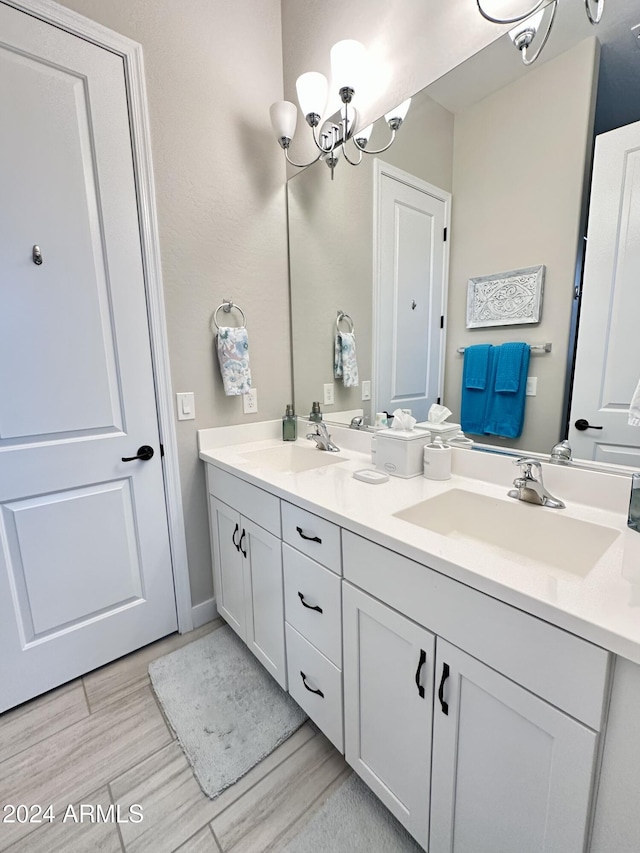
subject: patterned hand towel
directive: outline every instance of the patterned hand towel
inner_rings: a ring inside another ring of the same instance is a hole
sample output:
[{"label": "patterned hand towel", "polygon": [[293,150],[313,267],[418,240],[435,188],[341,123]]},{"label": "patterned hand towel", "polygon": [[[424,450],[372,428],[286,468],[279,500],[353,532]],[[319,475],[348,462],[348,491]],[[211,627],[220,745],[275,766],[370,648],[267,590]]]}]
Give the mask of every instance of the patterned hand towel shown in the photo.
[{"label": "patterned hand towel", "polygon": [[334,378],[343,380],[344,387],[354,387],[359,385],[358,367],[356,353],[355,334],[352,332],[344,332],[338,331],[335,337],[334,358]]},{"label": "patterned hand towel", "polygon": [[225,394],[229,396],[241,395],[247,393],[251,388],[251,376],[249,360],[249,350],[248,337],[246,328],[226,327],[221,326],[218,330],[217,341],[217,353]]}]

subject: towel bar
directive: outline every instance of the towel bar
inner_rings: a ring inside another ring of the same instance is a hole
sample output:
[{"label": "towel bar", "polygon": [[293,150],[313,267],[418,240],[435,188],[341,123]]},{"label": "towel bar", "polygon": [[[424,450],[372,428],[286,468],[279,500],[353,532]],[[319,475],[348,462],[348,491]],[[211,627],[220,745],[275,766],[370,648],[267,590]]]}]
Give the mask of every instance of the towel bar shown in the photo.
[{"label": "towel bar", "polygon": [[346,313],[342,311],[338,310],[337,312],[336,327],[337,332],[341,331],[339,327],[340,322],[344,320],[346,322],[351,326],[348,330],[350,333],[354,333],[355,329],[353,321],[351,317]]},{"label": "towel bar", "polygon": [[[552,351],[552,343],[548,342],[542,344],[534,344],[530,345],[530,350],[532,354],[543,354],[548,353]],[[464,354],[466,347],[458,347],[456,351],[459,354]]]}]

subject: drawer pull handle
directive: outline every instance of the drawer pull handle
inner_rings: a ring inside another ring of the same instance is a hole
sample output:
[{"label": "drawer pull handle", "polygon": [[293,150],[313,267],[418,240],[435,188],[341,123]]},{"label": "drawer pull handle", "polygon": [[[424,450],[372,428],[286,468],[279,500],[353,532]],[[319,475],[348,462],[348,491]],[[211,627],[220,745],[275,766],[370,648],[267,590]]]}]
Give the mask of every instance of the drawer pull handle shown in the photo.
[{"label": "drawer pull handle", "polygon": [[426,661],[426,654],[425,650],[420,649],[420,655],[419,660],[415,675],[415,681],[418,691],[420,698],[425,698],[425,689],[423,685],[421,685],[420,680],[422,669]]},{"label": "drawer pull handle", "polygon": [[296,529],[301,538],[308,541],[316,542],[320,544],[322,543],[322,539],[317,536],[309,536],[305,534],[300,526],[297,526]]},{"label": "drawer pull handle", "polygon": [[238,546],[238,550],[242,553],[244,558],[248,557],[247,556],[247,550],[242,548],[242,543],[245,537],[246,533],[246,532],[243,528],[240,538]]},{"label": "drawer pull handle", "polygon": [[308,691],[318,695],[322,698],[324,698],[324,693],[319,689],[314,689],[308,686],[306,682],[306,675],[301,670],[300,673],[304,686]]},{"label": "drawer pull handle", "polygon": [[298,592],[298,596],[301,602],[304,607],[318,612],[322,614],[324,610],[319,606],[310,605],[305,601],[303,593]]},{"label": "drawer pull handle", "polygon": [[238,542],[236,541],[236,537],[239,531],[239,525],[240,524],[236,523],[234,532],[232,536],[232,541],[238,552],[240,550]]},{"label": "drawer pull handle", "polygon": [[444,689],[445,683],[449,676],[450,672],[449,665],[443,662],[442,674],[438,692],[438,698],[440,702],[442,711],[447,716],[449,712],[449,707],[448,703],[444,699]]}]

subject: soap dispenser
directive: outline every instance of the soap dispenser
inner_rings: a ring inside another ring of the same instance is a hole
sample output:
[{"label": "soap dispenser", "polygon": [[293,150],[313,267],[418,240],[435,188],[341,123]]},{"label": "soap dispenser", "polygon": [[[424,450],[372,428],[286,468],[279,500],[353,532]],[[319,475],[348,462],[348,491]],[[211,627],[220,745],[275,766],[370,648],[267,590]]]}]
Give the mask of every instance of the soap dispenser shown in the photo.
[{"label": "soap dispenser", "polygon": [[297,437],[297,422],[293,406],[292,404],[287,404],[285,414],[282,419],[282,435],[283,441],[295,441]]},{"label": "soap dispenser", "polygon": [[320,409],[320,405],[319,401],[314,401],[312,404],[312,409],[309,416],[310,421],[318,423],[322,421],[322,414]]}]

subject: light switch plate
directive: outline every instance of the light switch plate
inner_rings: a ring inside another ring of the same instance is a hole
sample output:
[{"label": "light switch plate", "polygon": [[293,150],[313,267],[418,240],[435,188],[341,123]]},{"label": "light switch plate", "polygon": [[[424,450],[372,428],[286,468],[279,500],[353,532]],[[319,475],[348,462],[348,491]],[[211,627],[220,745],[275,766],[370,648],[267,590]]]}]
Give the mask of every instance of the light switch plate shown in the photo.
[{"label": "light switch plate", "polygon": [[182,392],[176,394],[177,402],[177,414],[178,420],[186,420],[195,419],[195,411],[194,392]]},{"label": "light switch plate", "polygon": [[371,400],[371,380],[366,380],[362,382],[362,392],[361,397],[362,401],[367,401]]},{"label": "light switch plate", "polygon": [[243,401],[243,410],[244,414],[254,414],[258,412],[258,408],[257,389],[252,387],[250,391],[242,395]]},{"label": "light switch plate", "polygon": [[323,396],[324,405],[333,405],[335,401],[334,392],[334,383],[328,383],[323,385],[324,391],[324,398]]},{"label": "light switch plate", "polygon": [[526,384],[526,396],[537,396],[537,385],[538,377],[528,377]]}]

